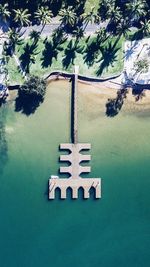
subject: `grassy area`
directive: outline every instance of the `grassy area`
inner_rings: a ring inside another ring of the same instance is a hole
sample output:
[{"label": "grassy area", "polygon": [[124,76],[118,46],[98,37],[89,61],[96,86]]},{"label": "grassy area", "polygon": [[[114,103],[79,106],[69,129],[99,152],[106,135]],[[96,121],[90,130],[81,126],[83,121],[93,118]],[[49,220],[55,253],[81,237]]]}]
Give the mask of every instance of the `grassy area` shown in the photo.
[{"label": "grassy area", "polygon": [[[84,39],[80,40],[78,46],[84,50],[80,53],[75,52],[70,55],[65,52],[71,40],[68,41],[62,46],[63,50],[58,52],[57,59],[52,58],[52,64],[50,64],[50,58],[47,56],[43,57],[43,53],[45,50],[45,46],[43,40],[40,39],[36,50],[35,63],[30,63],[29,68],[31,74],[37,75],[41,77],[46,75],[55,70],[64,70],[70,72],[73,70],[73,65],[79,65],[80,73],[89,76],[99,76],[104,77],[112,75],[117,74],[122,71],[123,65],[123,46],[124,40],[122,37],[117,44],[116,48],[117,50],[114,56],[112,56],[112,60],[113,61],[109,62],[111,55],[111,46],[109,50],[110,55],[106,53],[105,60],[100,53],[94,61],[94,62],[90,67],[85,61],[85,56],[86,40]],[[16,66],[13,58],[11,58],[8,65],[8,70],[10,78],[10,82],[16,83],[14,82],[20,83],[22,82],[22,78]],[[28,42],[30,45],[32,41],[25,40],[24,44],[17,46],[16,53],[19,58],[24,52],[24,48]],[[66,69],[64,65],[64,60],[66,60],[66,55],[68,60],[70,60],[70,57],[74,57],[73,64],[71,62]],[[109,46],[110,40],[104,44],[104,52]],[[111,37],[111,45],[113,45],[116,39]],[[100,76],[99,71],[102,66],[104,67]],[[26,56],[25,59],[26,62]]]},{"label": "grassy area", "polygon": [[22,83],[23,81],[23,80],[22,76],[16,65],[16,63],[13,57],[11,57],[7,65],[8,72],[9,76],[9,80],[10,84],[15,84]]},{"label": "grassy area", "polygon": [[86,12],[90,11],[91,7],[94,6],[95,6],[96,11],[97,10],[99,6],[99,0],[87,0],[85,4],[85,10]]}]

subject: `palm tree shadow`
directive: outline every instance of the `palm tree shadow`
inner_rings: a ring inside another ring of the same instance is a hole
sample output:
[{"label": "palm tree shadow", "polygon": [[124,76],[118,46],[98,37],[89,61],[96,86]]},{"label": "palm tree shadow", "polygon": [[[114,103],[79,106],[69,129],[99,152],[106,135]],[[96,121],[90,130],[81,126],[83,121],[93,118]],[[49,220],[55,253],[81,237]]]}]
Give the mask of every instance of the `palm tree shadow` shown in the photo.
[{"label": "palm tree shadow", "polygon": [[30,67],[30,65],[35,63],[35,57],[38,53],[39,55],[39,52],[37,52],[37,47],[38,47],[37,43],[35,43],[31,44],[31,45],[27,43],[24,48],[24,52],[22,54],[19,59],[20,59],[21,65],[23,69],[26,73],[29,73]]},{"label": "palm tree shadow", "polygon": [[60,50],[61,52],[62,48],[61,47],[57,42],[49,41],[46,39],[45,38],[44,45],[45,43],[45,48],[42,54],[42,59],[41,57],[42,64],[41,62],[42,66],[42,67],[46,68],[52,65],[53,61],[53,59],[56,59],[57,61],[57,57]]},{"label": "palm tree shadow", "polygon": [[100,66],[96,73],[99,77],[102,74],[105,68],[107,69],[110,65],[113,66],[113,64],[117,59],[117,53],[120,48],[118,47],[116,47],[109,42],[107,47],[100,47],[100,50],[102,54],[101,58],[96,62],[101,62]]},{"label": "palm tree shadow", "polygon": [[67,69],[69,69],[67,68],[71,65],[74,65],[74,62],[76,57],[76,53],[81,53],[83,50],[83,48],[77,44],[72,41],[74,40],[71,40],[68,45],[64,51],[64,57],[62,61],[63,65],[64,68]]},{"label": "palm tree shadow", "polygon": [[98,42],[93,41],[92,43],[88,44],[84,52],[85,54],[83,57],[85,63],[90,67],[94,64],[97,52],[98,52],[99,48],[98,44],[96,43]]},{"label": "palm tree shadow", "polygon": [[145,97],[145,92],[144,88],[141,88],[140,85],[135,85],[132,89],[132,94],[135,98],[135,100],[136,102],[140,100],[144,97]]},{"label": "palm tree shadow", "polygon": [[15,111],[17,112],[21,112],[26,115],[28,116],[34,113],[35,113],[36,109],[38,108],[43,101],[44,100],[41,96],[33,95],[26,95],[20,91],[18,91],[18,97],[16,98],[15,105]]},{"label": "palm tree shadow", "polygon": [[127,60],[135,53],[138,46],[138,41],[135,41],[133,45],[126,50],[124,58]]},{"label": "palm tree shadow", "polygon": [[65,36],[62,28],[59,27],[53,31],[52,37],[52,41],[55,47],[59,46],[57,45],[61,45],[67,40],[67,36]]}]

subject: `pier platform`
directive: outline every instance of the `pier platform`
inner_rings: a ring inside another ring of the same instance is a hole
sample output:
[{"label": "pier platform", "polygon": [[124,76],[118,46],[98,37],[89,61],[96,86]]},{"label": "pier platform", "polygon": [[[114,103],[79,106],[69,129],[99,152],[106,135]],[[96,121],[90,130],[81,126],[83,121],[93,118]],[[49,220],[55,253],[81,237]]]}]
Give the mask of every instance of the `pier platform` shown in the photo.
[{"label": "pier platform", "polygon": [[64,144],[61,144],[60,147],[61,150],[65,150],[69,152],[69,154],[61,155],[60,157],[60,161],[63,162],[69,162],[70,166],[60,167],[60,173],[66,174],[66,173],[70,175],[70,177],[68,178],[60,178],[57,176],[52,176],[49,180],[49,199],[54,199],[55,197],[55,192],[56,188],[59,188],[61,193],[61,198],[65,200],[66,196],[67,188],[71,188],[72,192],[72,198],[77,200],[78,196],[78,192],[79,188],[83,188],[84,194],[84,198],[88,198],[90,197],[90,193],[89,193],[91,188],[94,188],[95,192],[95,198],[101,198],[101,179],[99,178],[82,178],[80,175],[84,173],[90,173],[91,171],[91,167],[89,166],[81,166],[80,164],[83,162],[87,162],[91,160],[91,155],[86,154],[82,154],[83,151],[87,151],[91,148],[91,144],[87,143],[79,143],[77,144],[68,143]]},{"label": "pier platform", "polygon": [[99,178],[80,178],[76,179],[68,178],[70,179],[62,178],[60,179],[59,177],[55,178],[50,177],[52,178],[50,179],[49,180],[49,199],[55,199],[55,192],[56,188],[59,188],[61,193],[61,199],[66,199],[66,196],[67,188],[71,188],[72,192],[72,197],[73,199],[77,199],[78,197],[78,192],[79,188],[83,188],[84,194],[84,198],[87,199],[90,197],[90,189],[93,188],[94,188],[95,192],[95,198],[101,198],[101,179]]},{"label": "pier platform", "polygon": [[91,144],[81,143],[77,143],[79,144],[61,144],[60,147],[61,150],[66,150],[70,152],[70,154],[60,156],[60,161],[63,162],[67,162],[71,163],[71,165],[66,167],[60,167],[60,173],[66,173],[70,174],[70,178],[75,179],[76,179],[80,178],[80,174],[84,173],[88,173],[92,171],[91,170],[90,166],[81,166],[80,163],[85,161],[87,162],[91,160],[91,155],[81,154],[82,151],[88,150],[91,148]]}]

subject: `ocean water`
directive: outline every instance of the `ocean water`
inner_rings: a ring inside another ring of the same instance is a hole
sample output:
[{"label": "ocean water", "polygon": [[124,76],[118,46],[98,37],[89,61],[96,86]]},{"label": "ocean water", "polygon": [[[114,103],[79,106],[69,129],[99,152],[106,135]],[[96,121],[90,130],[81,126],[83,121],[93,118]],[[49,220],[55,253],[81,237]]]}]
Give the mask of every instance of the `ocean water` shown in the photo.
[{"label": "ocean water", "polygon": [[62,266],[73,267],[149,267],[150,263],[149,251],[150,243],[150,141],[150,121],[149,116],[130,114],[121,112],[118,116],[111,118],[107,117],[98,103],[94,101],[93,91],[88,95],[83,93],[83,84],[79,90],[79,142],[92,142],[91,159],[92,172],[87,177],[102,177],[102,199],[96,201],[93,197],[83,201],[81,193],[78,200],[71,200],[70,196],[65,200],[60,200],[58,196],[54,201],[49,201],[47,193],[48,185],[48,179],[51,174],[57,174],[59,166],[58,158],[60,154],[58,147],[61,142],[70,142],[70,84],[66,82],[57,82],[49,84],[45,100],[33,115],[27,116],[19,112],[14,112],[14,102],[10,102],[6,105],[0,108],[0,267],[50,267],[58,267]]}]

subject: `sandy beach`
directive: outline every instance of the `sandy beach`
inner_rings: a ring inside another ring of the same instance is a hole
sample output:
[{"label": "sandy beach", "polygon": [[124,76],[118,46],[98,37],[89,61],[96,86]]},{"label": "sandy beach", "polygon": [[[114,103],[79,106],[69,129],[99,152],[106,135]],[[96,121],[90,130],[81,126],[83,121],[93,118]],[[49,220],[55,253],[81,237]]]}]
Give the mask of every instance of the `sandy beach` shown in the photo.
[{"label": "sandy beach", "polygon": [[[92,114],[96,116],[96,114],[102,114],[106,113],[106,105],[110,99],[111,100],[116,99],[118,90],[120,90],[120,86],[119,82],[113,81],[105,81],[107,82],[98,83],[94,83],[92,84],[83,82],[79,82],[78,91],[79,98],[78,101],[82,103],[82,107],[86,108],[88,104],[88,108],[87,112]],[[123,99],[123,104],[121,108],[121,112],[125,114],[131,114],[133,113],[138,115],[143,114],[147,114],[150,110],[150,91],[148,90],[143,91],[141,96],[140,96],[138,100],[137,99],[137,95],[134,95],[131,88],[128,88],[128,93],[126,94],[126,98]],[[62,84],[66,83],[66,90],[68,90],[68,85],[70,89],[70,83],[68,83],[68,81],[63,79],[59,79],[59,80],[52,81],[48,81],[47,89],[48,91],[55,87],[52,85],[55,83],[57,88],[57,92],[60,92],[59,91],[59,87],[61,91],[62,85]],[[8,101],[15,101],[15,100],[17,96],[17,90],[11,90],[8,99]],[[59,97],[59,94],[57,93],[57,97]]]},{"label": "sandy beach", "polygon": [[[108,101],[108,99],[115,99],[117,96],[117,91],[121,88],[118,86],[112,86],[110,82],[105,82],[101,84],[88,85],[82,84],[80,82],[79,91],[79,95],[80,93],[88,104],[92,102],[96,105],[98,105],[102,108]],[[124,98],[124,103],[122,109],[124,111],[135,111],[135,110],[139,111],[150,109],[150,92],[149,90],[145,90],[144,89],[143,94],[137,101],[137,95],[134,95],[131,88],[128,88],[128,92],[125,99]]]}]

